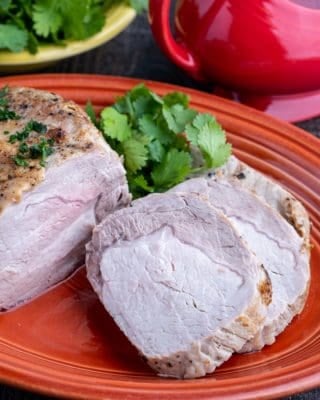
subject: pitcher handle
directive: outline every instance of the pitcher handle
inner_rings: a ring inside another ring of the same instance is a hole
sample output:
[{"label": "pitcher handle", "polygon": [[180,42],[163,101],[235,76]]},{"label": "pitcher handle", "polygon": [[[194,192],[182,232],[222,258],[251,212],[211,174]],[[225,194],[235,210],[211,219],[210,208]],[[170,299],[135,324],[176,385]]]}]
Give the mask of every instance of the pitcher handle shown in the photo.
[{"label": "pitcher handle", "polygon": [[149,0],[149,20],[154,37],[159,46],[166,55],[177,65],[196,78],[201,78],[200,67],[199,63],[195,59],[194,57],[187,48],[175,40],[171,32],[169,20],[170,14],[170,0]]}]

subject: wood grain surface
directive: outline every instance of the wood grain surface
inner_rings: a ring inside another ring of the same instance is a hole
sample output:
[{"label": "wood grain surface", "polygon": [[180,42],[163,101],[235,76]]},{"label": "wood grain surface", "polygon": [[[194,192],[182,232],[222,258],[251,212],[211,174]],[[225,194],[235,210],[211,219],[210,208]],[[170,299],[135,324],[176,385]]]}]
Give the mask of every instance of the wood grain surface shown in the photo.
[{"label": "wood grain surface", "polygon": [[[202,85],[194,81],[188,77],[179,69],[170,62],[165,57],[157,47],[152,37],[148,24],[146,16],[138,16],[128,29],[112,41],[99,48],[82,55],[61,62],[55,66],[51,67],[39,72],[87,73],[126,76],[172,83],[197,89],[210,92],[212,88],[208,85]],[[54,398],[9,387],[5,385],[0,385],[0,400],[46,400]],[[320,137],[320,118],[316,118],[302,122],[297,125],[314,135]],[[320,388],[303,394],[299,394],[286,398],[286,400],[316,400],[320,399]]]}]

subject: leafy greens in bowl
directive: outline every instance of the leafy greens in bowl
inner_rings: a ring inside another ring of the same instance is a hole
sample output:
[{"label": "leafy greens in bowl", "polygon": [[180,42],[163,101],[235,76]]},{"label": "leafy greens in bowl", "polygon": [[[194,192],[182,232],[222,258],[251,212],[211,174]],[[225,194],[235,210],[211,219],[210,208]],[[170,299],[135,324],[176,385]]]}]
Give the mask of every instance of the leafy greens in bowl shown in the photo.
[{"label": "leafy greens in bowl", "polygon": [[0,0],[0,71],[25,71],[48,65],[57,61],[86,51],[98,46],[111,39],[124,29],[135,17],[136,13],[147,8],[147,0],[63,0],[59,1],[51,0]]}]

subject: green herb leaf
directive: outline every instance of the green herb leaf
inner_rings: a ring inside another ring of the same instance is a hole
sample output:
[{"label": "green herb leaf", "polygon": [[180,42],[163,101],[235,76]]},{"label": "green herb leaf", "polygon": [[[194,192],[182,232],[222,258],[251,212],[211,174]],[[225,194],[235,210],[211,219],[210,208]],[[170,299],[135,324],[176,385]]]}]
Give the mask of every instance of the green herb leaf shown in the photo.
[{"label": "green herb leaf", "polygon": [[21,143],[19,147],[19,152],[23,154],[27,153],[29,150],[29,148],[27,144],[25,143]]},{"label": "green herb leaf", "polygon": [[12,144],[16,142],[18,139],[16,134],[13,134],[9,136],[9,138],[8,142]]},{"label": "green herb leaf", "polygon": [[59,11],[59,1],[51,0],[36,0],[33,9],[33,20],[35,32],[40,36],[46,38],[51,34],[55,35],[62,26],[63,20],[61,13]]},{"label": "green herb leaf", "polygon": [[27,124],[26,130],[27,129],[29,131],[34,131],[41,134],[45,134],[47,131],[47,126],[39,122],[32,120]]},{"label": "green herb leaf", "polygon": [[187,95],[183,93],[179,92],[172,92],[163,96],[163,101],[166,106],[170,107],[176,104],[180,104],[183,108],[188,108],[189,106],[189,99]]},{"label": "green herb leaf", "polygon": [[139,175],[135,177],[133,181],[136,186],[150,193],[154,191],[154,188],[151,186],[149,184],[143,175]]},{"label": "green herb leaf", "polygon": [[227,142],[223,131],[213,117],[208,114],[200,114],[194,110],[189,108],[189,98],[185,94],[177,92],[170,93],[161,98],[144,85],[140,84],[121,97],[117,99],[113,107],[107,107],[102,111],[100,126],[107,141],[113,149],[123,156],[130,190],[135,198],[155,191],[162,192],[181,182],[194,172],[199,172],[199,168],[194,167],[199,154],[202,159],[203,169],[222,165],[227,159],[231,151],[231,147]]},{"label": "green herb leaf", "polygon": [[98,127],[98,123],[96,114],[92,104],[91,101],[87,101],[85,108],[85,110],[91,121],[96,127]]},{"label": "green herb leaf", "polygon": [[28,34],[24,31],[16,26],[11,24],[0,24],[0,49],[7,49],[13,52],[18,52],[22,51],[25,47],[27,43],[28,38]]},{"label": "green herb leaf", "polygon": [[190,154],[186,152],[175,149],[170,149],[166,154],[162,162],[155,168],[151,174],[156,190],[160,191],[164,191],[177,184],[183,181],[189,175],[191,171],[192,159]]},{"label": "green herb leaf", "polygon": [[158,95],[148,89],[144,84],[140,84],[135,87],[129,92],[125,96],[119,97],[113,107],[119,112],[127,115],[131,124],[136,125],[139,118],[148,113],[155,115],[160,112],[163,101]]},{"label": "green herb leaf", "polygon": [[131,193],[133,194],[134,198],[137,198],[142,196],[146,194],[154,192],[154,187],[147,182],[146,178],[142,175],[136,175],[138,176],[129,177],[129,188]]},{"label": "green herb leaf", "polygon": [[199,133],[204,126],[205,125],[210,122],[216,120],[209,114],[198,114],[191,123],[187,124],[185,131],[187,138],[193,145],[197,146],[198,144],[198,137]]},{"label": "green herb leaf", "polygon": [[40,142],[29,147],[29,154],[31,159],[40,159],[40,165],[44,167],[46,164],[46,160],[50,155],[54,153],[54,149],[52,145],[53,143],[47,139],[41,138]]},{"label": "green herb leaf", "polygon": [[196,110],[189,109],[185,109],[183,105],[176,104],[171,107],[163,106],[163,115],[168,125],[169,129],[176,133],[180,133],[184,131],[186,124],[190,123],[194,119],[197,114]]},{"label": "green herb leaf", "polygon": [[154,140],[150,142],[148,148],[149,148],[150,160],[157,162],[161,162],[164,156],[166,151],[164,146],[161,144],[159,140]]},{"label": "green herb leaf", "polygon": [[111,138],[116,139],[120,142],[123,142],[131,137],[132,133],[129,125],[127,116],[120,114],[115,108],[109,107],[103,110],[101,114],[101,125],[104,135]]},{"label": "green herb leaf", "polygon": [[27,50],[32,54],[36,54],[38,50],[39,42],[35,35],[34,36],[33,32],[29,32],[28,35]]},{"label": "green herb leaf", "polygon": [[201,130],[207,123],[216,122],[216,120],[212,115],[204,113],[205,114],[198,114],[192,122],[192,125],[199,130]]},{"label": "green herb leaf", "polygon": [[[14,157],[11,157],[17,166],[28,167],[29,165],[28,158],[33,159],[40,159],[40,165],[44,167],[46,163],[46,160],[49,155],[53,154],[54,150],[53,146],[54,144],[54,139],[50,138],[48,139],[42,136],[37,136],[41,139],[39,141],[30,145],[26,142],[32,131],[40,135],[45,135],[47,132],[47,126],[40,122],[34,120],[30,120],[24,127],[21,131],[15,133],[10,135],[8,139],[9,143],[13,144],[17,142],[20,142],[17,153]],[[7,89],[3,88],[0,92],[0,100],[4,100],[7,93]],[[8,110],[8,106],[6,102],[4,104],[4,110]],[[4,134],[9,134],[9,132],[5,131]],[[0,107],[0,111],[2,110]]]},{"label": "green herb leaf", "polygon": [[195,128],[192,124],[188,124],[185,129],[185,133],[188,140],[192,145],[197,146],[198,146],[198,141],[199,129]]},{"label": "green herb leaf", "polygon": [[231,154],[231,145],[226,143],[226,137],[224,132],[220,126],[216,121],[211,121],[203,126],[198,136],[198,141],[199,147],[205,159],[207,168],[213,168],[218,167],[224,164],[227,160]]},{"label": "green herb leaf", "polygon": [[12,157],[13,160],[17,166],[26,167],[29,165],[28,161],[24,159],[24,157],[20,155],[17,155]]},{"label": "green herb leaf", "polygon": [[8,86],[4,86],[4,87],[0,89],[0,121],[14,120],[18,120],[20,117],[13,111],[9,110],[7,95],[9,90]]},{"label": "green herb leaf", "polygon": [[12,1],[13,0],[0,0],[0,10],[4,11],[8,11],[11,5]]},{"label": "green herb leaf", "polygon": [[15,120],[21,119],[20,118],[15,112],[10,110],[6,107],[2,108],[0,108],[0,121]]},{"label": "green herb leaf", "polygon": [[26,49],[32,54],[36,53],[40,45],[50,43],[64,45],[66,40],[82,40],[92,36],[101,31],[107,22],[106,19],[108,12],[112,7],[116,7],[120,4],[125,4],[133,7],[139,12],[147,9],[147,0],[58,0],[0,0],[0,49],[7,49],[11,51],[16,52]]},{"label": "green herb leaf", "polygon": [[136,10],[138,12],[146,11],[148,8],[148,0],[129,0],[129,2],[130,6]]},{"label": "green herb leaf", "polygon": [[55,3],[59,4],[60,12],[63,18],[63,27],[66,39],[83,40],[93,35],[101,30],[105,23],[105,14],[102,12],[101,5],[97,5],[97,2],[90,0],[83,0],[79,1],[69,0],[54,1]]},{"label": "green herb leaf", "polygon": [[174,136],[172,132],[170,132],[165,124],[161,124],[153,119],[152,115],[146,114],[138,120],[138,124],[140,129],[142,133],[149,137],[153,139],[157,139],[161,144],[166,145],[170,144],[174,141]]},{"label": "green herb leaf", "polygon": [[146,165],[147,160],[148,156],[148,151],[145,145],[135,139],[130,139],[126,140],[123,144],[123,152],[125,161],[125,165],[128,171],[134,173],[136,172]]},{"label": "green herb leaf", "polygon": [[7,85],[6,85],[0,89],[0,101],[5,101],[5,103],[0,103],[0,106],[7,105],[7,101],[6,97],[8,93],[9,89]]}]

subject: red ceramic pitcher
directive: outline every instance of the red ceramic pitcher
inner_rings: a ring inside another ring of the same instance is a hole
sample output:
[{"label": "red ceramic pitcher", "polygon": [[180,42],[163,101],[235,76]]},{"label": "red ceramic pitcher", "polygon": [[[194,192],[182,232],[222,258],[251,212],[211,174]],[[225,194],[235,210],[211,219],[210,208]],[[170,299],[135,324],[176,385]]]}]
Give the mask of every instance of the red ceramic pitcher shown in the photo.
[{"label": "red ceramic pitcher", "polygon": [[175,20],[175,38],[171,33],[169,21],[170,0],[150,0],[149,5],[151,26],[155,39],[169,58],[194,78],[214,83],[225,89],[230,95],[246,103],[291,121],[297,120],[320,114],[320,0],[179,0],[176,5]]}]

